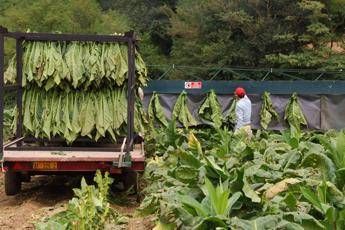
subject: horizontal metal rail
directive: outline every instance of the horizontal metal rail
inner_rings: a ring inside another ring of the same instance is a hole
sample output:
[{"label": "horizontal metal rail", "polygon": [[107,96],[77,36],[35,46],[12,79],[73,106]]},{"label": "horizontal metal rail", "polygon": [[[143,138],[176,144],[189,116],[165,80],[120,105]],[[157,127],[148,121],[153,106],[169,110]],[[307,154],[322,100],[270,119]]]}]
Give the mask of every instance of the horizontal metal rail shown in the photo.
[{"label": "horizontal metal rail", "polygon": [[61,34],[39,33],[31,33],[13,32],[9,32],[4,34],[4,36],[9,37],[16,39],[23,39],[27,41],[69,41],[92,42],[127,42],[134,41],[134,40],[131,36],[131,32],[127,32],[124,36],[114,35],[89,35],[67,34]]},{"label": "horizontal metal rail", "polygon": [[345,75],[345,69],[331,70],[308,69],[289,69],[279,68],[261,67],[263,68],[257,67],[250,67],[230,66],[217,67],[215,66],[195,66],[175,65],[176,64],[168,65],[153,65],[148,64],[147,67],[151,67],[173,69],[179,68],[180,69],[190,69],[211,70],[224,70],[228,69],[241,71],[262,72],[283,72],[304,73],[344,73]]},{"label": "horizontal metal rail", "polygon": [[172,64],[174,65],[147,65],[154,75],[150,76],[153,80],[172,79],[177,79],[173,72],[178,71],[177,76],[181,79],[196,80],[226,80],[230,81],[237,80],[261,81],[270,80],[306,80],[317,81],[321,79],[334,80],[345,80],[345,70],[342,69],[334,70],[306,69],[292,69],[270,68],[252,68],[229,66],[231,67],[197,66],[185,66]]},{"label": "horizontal metal rail", "polygon": [[[50,151],[55,152],[74,151],[82,151],[91,152],[95,151],[102,152],[119,152],[121,151],[121,147],[120,146],[116,148],[112,147],[72,147],[52,146],[17,146],[15,147],[7,147],[3,149],[6,151]],[[126,151],[127,151],[126,147],[125,150]]]},{"label": "horizontal metal rail", "polygon": [[19,86],[17,85],[4,85],[3,89],[5,90],[3,91],[12,91],[17,90]]},{"label": "horizontal metal rail", "polygon": [[[66,139],[65,139],[61,137],[46,138],[24,137],[23,142],[45,142],[49,143],[60,142],[66,142]],[[79,142],[96,143],[106,143],[113,144],[115,143],[110,140],[100,140],[96,142],[96,141],[86,137],[79,137],[73,142]],[[120,143],[121,144],[124,137],[122,137],[117,139],[116,143]]]}]

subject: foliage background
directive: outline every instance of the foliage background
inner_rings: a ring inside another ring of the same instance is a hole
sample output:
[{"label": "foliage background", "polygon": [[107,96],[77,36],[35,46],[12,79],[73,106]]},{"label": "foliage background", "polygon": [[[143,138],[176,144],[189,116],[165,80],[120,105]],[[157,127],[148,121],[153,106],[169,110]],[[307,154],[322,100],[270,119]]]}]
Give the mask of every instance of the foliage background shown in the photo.
[{"label": "foliage background", "polygon": [[[12,31],[24,31],[28,30],[42,32],[95,33],[103,34],[126,31],[132,29],[138,33],[141,39],[140,47],[146,62],[150,67],[151,76],[156,76],[163,73],[166,69],[163,65],[179,65],[213,67],[235,66],[281,68],[305,68],[335,70],[344,68],[344,58],[345,0],[196,0],[116,0],[4,0],[0,0],[0,25],[7,27]],[[199,68],[186,71],[176,71],[170,76],[174,78],[197,74],[202,77],[207,77],[207,72]],[[13,42],[6,45],[7,57],[13,53]]]}]

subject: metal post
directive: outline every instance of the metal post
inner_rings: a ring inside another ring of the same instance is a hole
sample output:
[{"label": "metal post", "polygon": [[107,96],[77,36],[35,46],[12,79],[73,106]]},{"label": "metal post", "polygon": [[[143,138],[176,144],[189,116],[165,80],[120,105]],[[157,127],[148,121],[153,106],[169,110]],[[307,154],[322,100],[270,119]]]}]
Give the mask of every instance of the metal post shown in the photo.
[{"label": "metal post", "polygon": [[134,122],[135,100],[135,45],[134,34],[135,33],[131,32],[125,35],[129,37],[128,46],[128,100],[127,115],[128,113],[127,122],[127,133],[128,131],[127,138],[127,153],[129,153],[133,146],[134,136]]},{"label": "metal post", "polygon": [[[23,40],[19,37],[16,41],[16,63],[17,83],[17,88],[18,86],[17,93],[17,105],[18,115],[17,122],[16,139],[22,137],[22,126],[23,121],[22,112],[22,100],[23,90],[22,85],[22,81],[23,55],[23,48],[22,44]],[[17,144],[20,146],[20,143]]]},{"label": "metal post", "polygon": [[3,156],[3,141],[4,143],[3,136],[3,122],[4,103],[4,37],[0,30],[0,161],[2,160]]}]

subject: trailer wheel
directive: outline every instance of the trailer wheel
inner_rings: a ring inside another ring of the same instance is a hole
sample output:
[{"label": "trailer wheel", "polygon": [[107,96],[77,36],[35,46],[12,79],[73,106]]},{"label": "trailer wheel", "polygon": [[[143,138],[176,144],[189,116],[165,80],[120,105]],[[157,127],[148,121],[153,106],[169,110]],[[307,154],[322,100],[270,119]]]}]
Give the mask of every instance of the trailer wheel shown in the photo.
[{"label": "trailer wheel", "polygon": [[124,187],[125,192],[131,188],[132,188],[135,194],[138,192],[138,173],[132,170],[127,170],[122,173],[122,179]]},{"label": "trailer wheel", "polygon": [[5,174],[5,194],[9,196],[18,194],[20,192],[21,188],[21,186],[20,173],[11,171],[7,171]]},{"label": "trailer wheel", "polygon": [[27,172],[24,172],[20,173],[20,181],[23,182],[30,182],[31,180],[31,175]]}]

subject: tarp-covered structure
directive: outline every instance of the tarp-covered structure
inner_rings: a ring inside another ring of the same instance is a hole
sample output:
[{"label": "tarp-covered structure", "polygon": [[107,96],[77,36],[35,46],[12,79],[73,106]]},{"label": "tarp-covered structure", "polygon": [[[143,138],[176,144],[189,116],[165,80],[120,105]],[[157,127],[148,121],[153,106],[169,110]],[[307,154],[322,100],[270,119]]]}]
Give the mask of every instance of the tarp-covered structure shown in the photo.
[{"label": "tarp-covered structure", "polygon": [[167,118],[171,118],[174,105],[179,94],[184,90],[187,92],[188,102],[188,107],[194,117],[198,120],[200,125],[204,122],[198,118],[198,110],[200,106],[210,90],[214,90],[222,107],[223,115],[229,109],[235,88],[240,86],[245,88],[249,97],[252,102],[252,127],[255,129],[260,128],[260,121],[261,97],[265,91],[270,92],[273,105],[280,117],[280,122],[272,121],[268,128],[274,130],[280,130],[288,127],[284,119],[285,108],[289,99],[293,93],[297,93],[299,103],[306,118],[308,124],[307,129],[316,130],[345,129],[345,81],[338,80],[332,81],[323,80],[321,81],[304,81],[304,80],[290,81],[202,81],[202,89],[185,89],[185,81],[181,80],[152,80],[145,89],[145,93],[144,106],[147,107],[153,92],[160,94],[160,101]]}]

